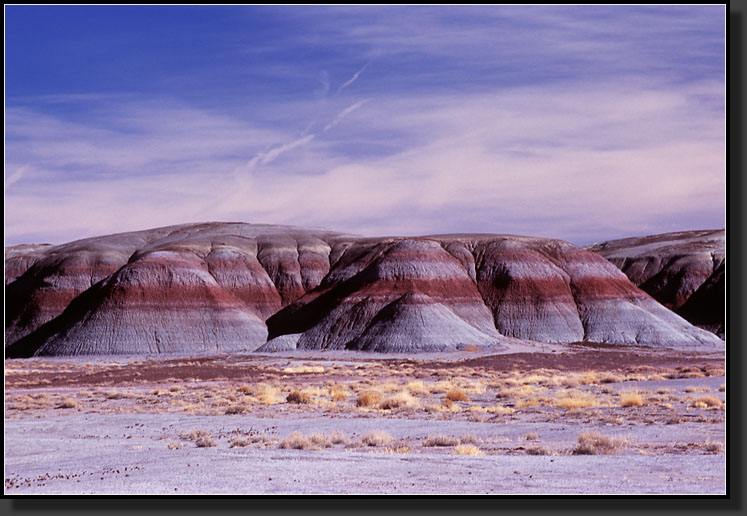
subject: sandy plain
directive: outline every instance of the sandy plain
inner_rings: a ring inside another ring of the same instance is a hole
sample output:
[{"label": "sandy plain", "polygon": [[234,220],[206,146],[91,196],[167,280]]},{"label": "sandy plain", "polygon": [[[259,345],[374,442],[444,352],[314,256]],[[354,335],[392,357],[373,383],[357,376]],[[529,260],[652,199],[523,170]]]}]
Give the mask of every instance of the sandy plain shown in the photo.
[{"label": "sandy plain", "polygon": [[339,352],[71,358],[5,360],[5,494],[517,494],[650,494],[722,494],[726,491],[725,454],[726,385],[723,353],[687,353],[643,348],[622,350],[604,346],[574,345],[500,355],[466,353],[409,357]]}]

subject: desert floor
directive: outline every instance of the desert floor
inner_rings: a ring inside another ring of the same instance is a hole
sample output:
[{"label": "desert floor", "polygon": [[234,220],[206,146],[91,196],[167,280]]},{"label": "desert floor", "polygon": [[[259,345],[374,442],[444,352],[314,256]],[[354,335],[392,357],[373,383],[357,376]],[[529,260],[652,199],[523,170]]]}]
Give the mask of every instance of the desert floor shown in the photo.
[{"label": "desert floor", "polygon": [[611,493],[725,493],[725,428],[726,394],[723,354],[687,353],[645,349],[619,349],[578,345],[543,351],[485,356],[472,353],[411,358],[338,352],[139,357],[43,358],[5,361],[5,494],[70,493],[195,494],[314,493],[446,494]]}]

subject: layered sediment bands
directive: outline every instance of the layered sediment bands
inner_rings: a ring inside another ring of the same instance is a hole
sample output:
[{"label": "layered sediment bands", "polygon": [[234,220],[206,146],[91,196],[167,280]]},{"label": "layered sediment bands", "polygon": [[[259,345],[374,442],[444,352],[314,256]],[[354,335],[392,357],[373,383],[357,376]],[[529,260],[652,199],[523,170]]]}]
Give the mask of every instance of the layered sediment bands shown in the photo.
[{"label": "layered sediment bands", "polygon": [[442,351],[478,347],[499,347],[503,337],[499,335],[475,285],[460,262],[442,248],[439,242],[427,239],[390,239],[382,242],[363,241],[348,248],[320,287],[268,320],[271,341],[259,350],[287,349],[291,341],[288,337],[275,341],[271,338],[286,334],[300,334],[295,342],[298,349],[351,349],[373,351]]},{"label": "layered sediment bands", "polygon": [[[718,338],[685,322],[632,284],[615,266],[600,256],[558,240],[500,235],[458,235],[415,237],[364,238],[321,230],[235,223],[203,223],[88,239],[54,247],[27,249],[29,267],[6,286],[6,356],[144,353],[310,349],[343,349],[388,352],[443,351],[463,349],[509,349],[520,341],[567,342],[586,340],[609,343],[666,346],[724,345]],[[24,253],[5,250],[10,262]],[[15,261],[11,266],[20,272],[26,262]]]},{"label": "layered sediment bands", "polygon": [[569,275],[531,240],[506,238],[483,241],[478,243],[475,250],[477,256],[476,281],[483,298],[493,315],[496,328],[501,334],[519,338],[547,342],[570,342],[584,340],[584,331],[571,288]]},{"label": "layered sediment bands", "polygon": [[35,355],[119,354],[164,353],[217,350],[229,351],[254,349],[266,340],[266,327],[258,314],[246,309],[246,305],[220,286],[204,266],[204,262],[194,255],[164,251],[156,251],[147,254],[121,268],[109,278],[89,291],[54,321],[17,343],[18,347],[25,349],[36,348]]},{"label": "layered sediment bands", "polygon": [[[615,240],[592,245],[587,248],[603,256],[624,272],[632,282],[665,306],[677,312],[691,322],[715,332],[722,337],[725,319],[725,284],[723,276],[725,265],[725,230],[707,230],[680,232]],[[691,304],[688,300],[705,285],[707,285]]]}]

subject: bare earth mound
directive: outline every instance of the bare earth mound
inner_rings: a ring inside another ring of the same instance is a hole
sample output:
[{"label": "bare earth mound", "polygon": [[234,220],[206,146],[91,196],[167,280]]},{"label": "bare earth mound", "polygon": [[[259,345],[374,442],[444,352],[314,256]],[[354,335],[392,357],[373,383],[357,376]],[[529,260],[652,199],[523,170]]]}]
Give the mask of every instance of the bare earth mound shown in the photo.
[{"label": "bare earth mound", "polygon": [[675,311],[692,323],[715,333],[724,339],[725,323],[725,230],[689,231],[620,239],[592,245],[586,248],[607,258],[625,273],[632,282],[665,306]]},{"label": "bare earth mound", "polygon": [[587,341],[615,344],[684,347],[723,346],[723,342],[660,305],[603,257],[563,241],[504,235],[457,235],[414,237],[364,238],[321,230],[237,223],[190,224],[94,238],[56,246],[17,246],[6,250],[6,356],[117,354],[308,349],[395,352],[470,350],[506,350],[523,341],[564,343]]}]

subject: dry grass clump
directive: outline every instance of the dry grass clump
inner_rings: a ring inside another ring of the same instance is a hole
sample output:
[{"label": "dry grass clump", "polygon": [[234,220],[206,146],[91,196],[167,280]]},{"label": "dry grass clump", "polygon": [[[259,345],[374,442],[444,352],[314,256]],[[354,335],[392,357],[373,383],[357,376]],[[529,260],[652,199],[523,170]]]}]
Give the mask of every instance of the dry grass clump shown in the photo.
[{"label": "dry grass clump", "polygon": [[284,402],[285,398],[281,396],[280,389],[274,386],[265,384],[259,384],[254,391],[254,396],[259,403],[267,405],[279,404]]},{"label": "dry grass clump", "polygon": [[535,432],[528,432],[524,437],[525,440],[537,440],[539,439],[539,435]]},{"label": "dry grass clump", "polygon": [[312,449],[315,447],[311,440],[299,432],[293,432],[280,441],[278,447],[282,449],[296,449],[303,450]]},{"label": "dry grass clump", "polygon": [[[106,398],[112,400],[122,399],[126,399],[135,397],[134,393],[127,391],[112,391],[106,394]],[[164,392],[166,391],[161,391]]]},{"label": "dry grass clump", "polygon": [[705,386],[688,386],[683,390],[687,393],[693,393],[710,392],[711,390],[709,387]]},{"label": "dry grass clump", "polygon": [[615,453],[627,444],[626,439],[607,436],[594,432],[583,432],[578,437],[578,445],[572,451],[573,454],[580,455],[610,455]]},{"label": "dry grass clump", "polygon": [[452,402],[465,402],[469,401],[467,395],[460,389],[452,389],[446,392],[445,399]]},{"label": "dry grass clump", "polygon": [[229,444],[231,448],[240,447],[247,447],[254,443],[255,442],[251,439],[241,437],[237,437],[230,440]]},{"label": "dry grass clump", "polygon": [[77,409],[81,407],[78,402],[75,398],[69,397],[65,397],[55,408],[62,409]]},{"label": "dry grass clump", "polygon": [[385,447],[390,446],[394,443],[394,439],[388,432],[379,430],[373,430],[375,431],[370,431],[365,434],[362,439],[362,443],[367,446],[374,447]]},{"label": "dry grass clump", "polygon": [[316,366],[302,365],[304,366],[292,367],[287,367],[282,370],[283,373],[323,373],[326,369],[322,366]]},{"label": "dry grass clump", "polygon": [[168,449],[171,450],[177,450],[182,448],[182,444],[177,442],[173,442],[168,444]]},{"label": "dry grass clump", "polygon": [[723,408],[724,404],[718,397],[712,395],[703,396],[692,401],[692,406],[696,408],[717,409]]},{"label": "dry grass clump", "polygon": [[477,447],[473,445],[469,444],[462,444],[454,447],[453,453],[459,455],[472,455],[476,456],[485,455],[485,453]]},{"label": "dry grass clump", "polygon": [[428,389],[425,385],[423,381],[419,380],[415,380],[405,383],[405,389],[411,394],[417,396],[419,395],[422,396],[428,395],[430,391]]},{"label": "dry grass clump", "polygon": [[423,441],[423,447],[447,447],[456,446],[460,444],[459,439],[455,437],[442,435],[435,436],[427,436]]},{"label": "dry grass clump", "polygon": [[714,453],[719,453],[723,452],[724,447],[723,443],[719,442],[717,442],[707,441],[707,442],[703,444],[704,449],[709,452]]},{"label": "dry grass clump", "polygon": [[248,385],[243,385],[238,388],[238,391],[242,393],[243,394],[249,394],[251,391],[252,390],[250,386]]},{"label": "dry grass clump", "polygon": [[625,407],[640,406],[644,404],[644,399],[638,391],[632,390],[634,391],[621,392],[619,396],[620,398],[620,406]]},{"label": "dry grass clump", "polygon": [[203,438],[210,438],[211,434],[205,430],[197,429],[199,430],[193,430],[187,433],[183,432],[179,434],[179,438],[186,440],[196,441]]},{"label": "dry grass clump", "polygon": [[719,386],[718,391],[721,392],[725,392],[726,388],[726,386],[727,385],[723,384]]},{"label": "dry grass clump", "polygon": [[568,409],[581,408],[585,408],[594,406],[597,404],[597,400],[590,394],[579,391],[568,391],[561,394],[561,397],[555,401],[555,406]]},{"label": "dry grass clump", "polygon": [[365,408],[378,406],[383,400],[383,396],[379,391],[373,390],[368,390],[360,393],[358,396],[356,404],[357,407],[365,407]]},{"label": "dry grass clump", "polygon": [[311,399],[312,399],[310,394],[306,392],[297,390],[292,390],[286,398],[286,402],[293,404],[307,404],[311,403]]},{"label": "dry grass clump", "polygon": [[473,434],[464,434],[460,436],[459,440],[461,444],[478,444],[482,442],[482,440]]},{"label": "dry grass clump", "polygon": [[308,439],[312,444],[317,449],[327,448],[332,446],[331,442],[327,436],[321,433],[316,433],[309,435]]},{"label": "dry grass clump", "polygon": [[415,408],[419,406],[419,401],[408,392],[402,391],[381,401],[380,408],[388,410],[399,408]]},{"label": "dry grass clump", "polygon": [[535,456],[543,455],[541,456],[548,455],[553,455],[554,453],[552,450],[544,446],[538,445],[534,445],[526,448],[524,452],[528,455],[537,455]]},{"label": "dry grass clump", "polygon": [[249,407],[243,404],[236,404],[229,407],[225,410],[225,415],[234,415],[243,414],[249,411]]},{"label": "dry grass clump", "polygon": [[216,441],[211,438],[213,437],[207,436],[206,437],[202,437],[196,440],[195,443],[197,447],[202,448],[209,447],[213,447],[217,446],[217,445]]},{"label": "dry grass clump", "polygon": [[345,435],[342,431],[336,430],[331,432],[328,438],[330,443],[334,445],[341,444],[346,446],[351,444],[351,442]]},{"label": "dry grass clump", "polygon": [[623,381],[623,377],[612,373],[606,373],[599,376],[598,382],[603,384],[610,383],[618,383]]}]

